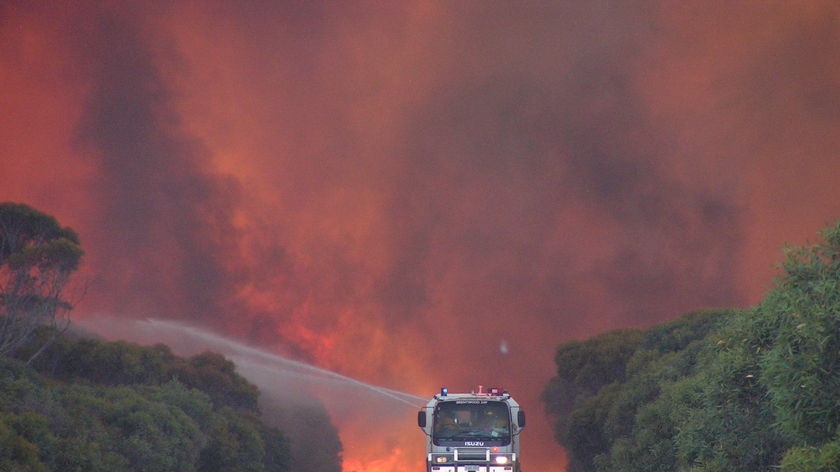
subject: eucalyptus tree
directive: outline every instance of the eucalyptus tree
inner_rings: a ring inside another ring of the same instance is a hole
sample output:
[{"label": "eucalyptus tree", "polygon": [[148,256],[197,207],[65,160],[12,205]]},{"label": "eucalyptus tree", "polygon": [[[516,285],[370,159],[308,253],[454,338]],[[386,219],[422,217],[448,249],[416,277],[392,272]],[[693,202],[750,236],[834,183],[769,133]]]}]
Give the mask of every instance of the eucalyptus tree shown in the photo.
[{"label": "eucalyptus tree", "polygon": [[28,355],[30,362],[68,325],[66,314],[73,308],[64,295],[71,274],[78,269],[83,254],[77,234],[70,228],[61,226],[56,219],[24,204],[6,202],[0,204],[0,356],[12,355],[32,340],[37,329],[41,326],[54,328],[51,335],[42,340]]}]

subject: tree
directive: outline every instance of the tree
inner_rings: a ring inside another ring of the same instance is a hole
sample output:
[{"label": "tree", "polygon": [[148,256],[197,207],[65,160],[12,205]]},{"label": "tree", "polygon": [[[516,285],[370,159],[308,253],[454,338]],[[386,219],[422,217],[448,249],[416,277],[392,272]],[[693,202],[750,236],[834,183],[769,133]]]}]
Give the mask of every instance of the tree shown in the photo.
[{"label": "tree", "polygon": [[225,406],[219,411],[209,429],[209,445],[203,449],[199,458],[197,471],[202,472],[259,472],[264,470],[265,442],[257,428],[257,422],[254,418],[241,415],[229,407]]},{"label": "tree", "polygon": [[[0,356],[12,354],[30,339],[38,326],[46,325],[56,328],[55,333],[60,334],[67,325],[66,313],[73,307],[62,295],[71,274],[78,269],[83,254],[77,234],[70,228],[60,226],[56,219],[23,204],[11,203],[0,203]],[[39,355],[44,347],[54,340],[55,336],[49,339],[29,357],[29,362]]]},{"label": "tree", "polygon": [[679,429],[677,422],[682,416],[685,405],[677,406],[685,396],[670,392],[671,386],[694,373],[700,364],[707,336],[718,329],[719,325],[735,313],[728,310],[703,310],[686,314],[676,320],[645,330],[617,330],[604,333],[588,340],[571,342],[560,346],[556,352],[557,376],[552,379],[543,393],[542,399],[546,406],[546,412],[555,417],[555,436],[568,452],[568,469],[575,472],[630,471],[675,471],[677,449],[673,439]]},{"label": "tree", "polygon": [[[547,412],[555,418],[554,429],[556,440],[569,451],[569,470],[586,472],[594,470],[593,460],[596,455],[603,453],[608,446],[602,427],[609,407],[617,392],[609,386],[625,382],[627,363],[643,340],[643,333],[638,330],[614,330],[585,341],[572,341],[558,347],[555,353],[557,372],[543,393],[542,398]],[[598,395],[604,389],[603,395]]]},{"label": "tree", "polygon": [[237,373],[234,363],[220,354],[212,352],[205,352],[192,357],[186,362],[174,362],[169,372],[190,388],[196,388],[208,394],[216,407],[228,406],[234,409],[254,412],[258,411],[259,389]]},{"label": "tree", "polygon": [[757,472],[840,472],[840,335],[840,221],[822,232],[823,242],[814,245],[788,248],[773,290],[756,306],[747,310],[706,311],[690,314],[670,323],[654,327],[634,337],[631,332],[607,333],[591,340],[562,345],[557,352],[558,373],[543,394],[547,412],[558,417],[554,432],[569,454],[569,470],[588,472],[680,471],[699,472],[746,470]]}]

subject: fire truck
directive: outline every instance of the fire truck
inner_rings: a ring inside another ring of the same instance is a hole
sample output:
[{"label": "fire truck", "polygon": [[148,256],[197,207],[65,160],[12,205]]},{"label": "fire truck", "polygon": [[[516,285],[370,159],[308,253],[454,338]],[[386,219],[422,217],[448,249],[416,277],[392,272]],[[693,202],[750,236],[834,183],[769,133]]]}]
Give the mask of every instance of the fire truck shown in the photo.
[{"label": "fire truck", "polygon": [[525,424],[525,414],[508,392],[501,389],[479,386],[477,391],[469,393],[450,393],[444,387],[418,413],[418,425],[426,435],[426,472],[520,472],[520,447],[519,436]]}]

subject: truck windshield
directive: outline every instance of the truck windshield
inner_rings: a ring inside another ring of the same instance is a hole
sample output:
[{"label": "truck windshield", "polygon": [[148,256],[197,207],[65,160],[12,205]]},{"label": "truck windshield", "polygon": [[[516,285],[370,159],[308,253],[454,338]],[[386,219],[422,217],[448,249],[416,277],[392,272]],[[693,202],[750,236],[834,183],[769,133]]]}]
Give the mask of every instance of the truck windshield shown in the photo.
[{"label": "truck windshield", "polygon": [[510,439],[510,418],[506,404],[502,402],[490,401],[451,401],[438,404],[434,412],[434,427],[433,431],[435,443],[451,441],[499,441],[499,444],[507,444]]}]

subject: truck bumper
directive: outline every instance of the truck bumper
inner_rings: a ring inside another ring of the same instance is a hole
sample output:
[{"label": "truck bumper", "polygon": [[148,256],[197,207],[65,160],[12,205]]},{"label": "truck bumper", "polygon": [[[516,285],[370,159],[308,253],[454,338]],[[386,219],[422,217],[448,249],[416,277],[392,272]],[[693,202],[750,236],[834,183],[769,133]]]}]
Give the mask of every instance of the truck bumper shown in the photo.
[{"label": "truck bumper", "polygon": [[502,466],[496,465],[442,465],[435,465],[430,467],[430,472],[513,472],[516,470],[513,465],[506,465]]}]

